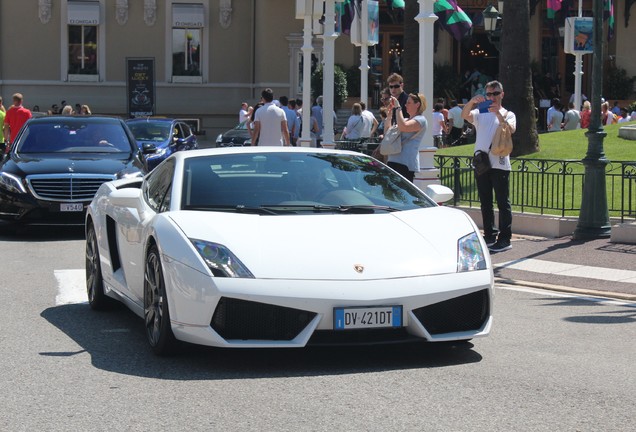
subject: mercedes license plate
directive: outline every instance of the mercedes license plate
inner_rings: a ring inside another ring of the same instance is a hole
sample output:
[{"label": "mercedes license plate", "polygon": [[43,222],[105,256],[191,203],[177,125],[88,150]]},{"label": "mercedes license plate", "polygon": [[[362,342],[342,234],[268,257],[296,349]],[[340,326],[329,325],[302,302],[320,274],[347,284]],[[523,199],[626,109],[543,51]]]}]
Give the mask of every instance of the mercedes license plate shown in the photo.
[{"label": "mercedes license plate", "polygon": [[374,328],[394,328],[402,326],[402,306],[376,306],[374,307],[346,307],[334,308],[334,329],[339,330]]},{"label": "mercedes license plate", "polygon": [[61,203],[60,206],[60,211],[63,212],[80,212],[84,210],[84,207],[82,203]]}]

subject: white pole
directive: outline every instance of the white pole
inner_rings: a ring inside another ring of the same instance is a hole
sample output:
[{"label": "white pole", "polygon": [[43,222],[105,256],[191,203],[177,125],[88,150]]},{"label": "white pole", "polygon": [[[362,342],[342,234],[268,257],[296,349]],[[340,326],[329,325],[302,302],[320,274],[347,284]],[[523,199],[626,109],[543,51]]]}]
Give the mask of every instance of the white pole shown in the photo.
[{"label": "white pole", "polygon": [[312,42],[312,22],[313,0],[304,0],[305,4],[305,13],[303,17],[304,21],[303,36],[303,45],[301,49],[303,53],[303,93],[302,97],[303,101],[302,118],[303,129],[302,134],[298,142],[298,146],[303,147],[311,147],[311,141],[310,135],[311,129],[310,119],[311,113],[311,56],[313,51]]},{"label": "white pole", "polygon": [[368,48],[369,44],[368,35],[368,7],[367,0],[361,0],[361,33],[360,37],[361,45],[361,63],[359,68],[361,72],[361,81],[360,98],[366,105],[368,102],[368,73],[369,69],[368,56]]},{"label": "white pole", "polygon": [[335,47],[335,39],[339,36],[335,32],[335,0],[325,0],[325,27],[323,36],[324,44],[323,87],[323,123],[324,125],[322,139],[323,139],[322,146],[326,148],[335,148],[333,111],[334,113],[334,99]]},{"label": "white pole", "polygon": [[[575,77],[575,93],[574,104],[576,110],[581,110],[582,101],[581,90],[581,84],[583,72],[582,71],[582,59],[583,54],[579,53],[575,53],[575,69],[574,73]],[[582,17],[582,0],[579,0],[578,7],[578,17]]]},{"label": "white pole", "polygon": [[[420,7],[419,13],[415,19],[419,24],[419,69],[418,92],[423,94],[427,101],[427,108],[425,111],[425,116],[427,120],[428,129],[420,145],[419,153],[420,163],[420,172],[415,174],[415,184],[423,190],[427,185],[433,183],[439,183],[438,170],[434,168],[434,163],[433,159],[436,149],[433,144],[433,140],[430,130],[432,123],[433,89],[433,79],[434,47],[433,43],[434,31],[434,24],[438,17],[434,13],[434,0],[418,0]],[[412,55],[410,52],[405,55]]]}]

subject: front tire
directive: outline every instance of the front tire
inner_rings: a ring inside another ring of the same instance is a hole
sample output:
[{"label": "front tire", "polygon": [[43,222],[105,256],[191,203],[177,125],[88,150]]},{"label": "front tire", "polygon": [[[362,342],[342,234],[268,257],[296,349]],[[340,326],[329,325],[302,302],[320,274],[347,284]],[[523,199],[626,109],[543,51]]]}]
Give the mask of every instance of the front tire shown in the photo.
[{"label": "front tire", "polygon": [[149,250],[146,261],[144,277],[144,319],[147,339],[153,352],[157,355],[164,355],[172,353],[177,343],[171,328],[170,318],[167,298],[159,251],[155,244]]},{"label": "front tire", "polygon": [[111,302],[104,292],[103,279],[101,269],[99,250],[95,229],[92,223],[89,223],[86,240],[86,257],[85,261],[88,302],[90,306],[93,310],[102,310],[107,309]]}]

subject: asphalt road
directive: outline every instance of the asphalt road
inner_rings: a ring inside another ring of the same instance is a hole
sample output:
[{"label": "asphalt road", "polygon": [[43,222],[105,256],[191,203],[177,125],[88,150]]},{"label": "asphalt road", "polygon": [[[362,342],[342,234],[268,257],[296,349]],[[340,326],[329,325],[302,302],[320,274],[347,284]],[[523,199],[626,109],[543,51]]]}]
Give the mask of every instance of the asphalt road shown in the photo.
[{"label": "asphalt road", "polygon": [[463,346],[425,344],[358,348],[312,348],[300,350],[220,350],[191,346],[173,358],[156,358],[147,349],[141,320],[123,308],[97,314],[82,303],[61,304],[60,289],[70,283],[62,275],[82,276],[84,242],[81,231],[44,229],[18,234],[2,231],[0,237],[3,276],[0,289],[0,431],[185,430],[295,430],[574,431],[633,431],[636,400],[636,303],[599,302],[536,290],[496,289],[493,334]]}]

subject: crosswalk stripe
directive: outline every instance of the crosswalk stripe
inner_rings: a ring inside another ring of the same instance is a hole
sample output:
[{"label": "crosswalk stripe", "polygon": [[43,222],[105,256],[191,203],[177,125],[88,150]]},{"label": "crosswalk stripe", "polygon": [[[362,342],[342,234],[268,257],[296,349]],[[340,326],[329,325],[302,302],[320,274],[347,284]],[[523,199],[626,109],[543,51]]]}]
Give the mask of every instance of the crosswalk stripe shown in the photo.
[{"label": "crosswalk stripe", "polygon": [[58,289],[55,301],[57,305],[87,303],[88,299],[86,290],[85,271],[84,269],[67,269],[63,270],[55,270],[54,274],[57,281]]},{"label": "crosswalk stripe", "polygon": [[493,265],[497,269],[512,269],[547,274],[553,274],[557,275],[579,277],[627,283],[636,283],[636,271],[590,266],[586,266],[575,264],[561,263],[543,260],[529,258],[527,259],[523,258],[516,260],[510,261]]}]

